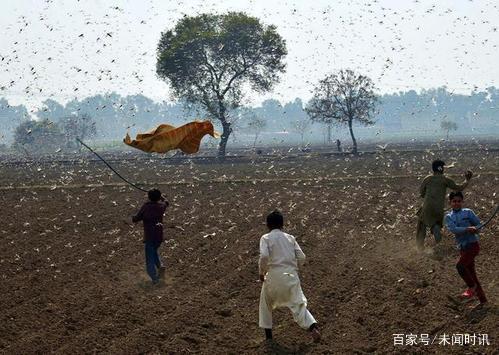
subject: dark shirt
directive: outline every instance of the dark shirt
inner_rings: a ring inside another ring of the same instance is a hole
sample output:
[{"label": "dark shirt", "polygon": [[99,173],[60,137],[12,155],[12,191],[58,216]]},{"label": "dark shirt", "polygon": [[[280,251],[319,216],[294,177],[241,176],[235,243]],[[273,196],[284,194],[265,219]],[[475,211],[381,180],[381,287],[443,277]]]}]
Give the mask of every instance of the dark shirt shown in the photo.
[{"label": "dark shirt", "polygon": [[163,201],[155,202],[148,201],[144,204],[136,215],[132,217],[132,221],[135,223],[143,220],[144,232],[144,242],[148,241],[159,242],[163,241],[163,216],[168,205],[168,203]]}]

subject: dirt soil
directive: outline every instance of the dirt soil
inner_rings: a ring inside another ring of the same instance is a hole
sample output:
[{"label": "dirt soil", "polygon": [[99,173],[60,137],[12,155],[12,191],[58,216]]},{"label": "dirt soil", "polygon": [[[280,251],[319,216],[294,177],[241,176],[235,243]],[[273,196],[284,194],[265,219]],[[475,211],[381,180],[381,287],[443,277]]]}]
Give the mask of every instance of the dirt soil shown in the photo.
[{"label": "dirt soil", "polygon": [[[289,160],[286,156],[269,158],[254,156],[224,163],[196,164],[188,161],[170,166],[166,160],[115,161],[115,168],[130,180],[162,189],[171,204],[165,219],[165,241],[160,250],[168,271],[165,282],[152,288],[145,273],[141,225],[132,225],[131,217],[145,200],[145,194],[123,183],[103,163],[83,159],[75,163],[37,162],[0,165],[0,200],[2,220],[0,227],[0,352],[8,354],[51,353],[242,353],[389,353],[410,352],[449,353],[497,353],[499,349],[499,217],[481,235],[481,254],[477,259],[477,272],[491,304],[483,310],[472,310],[454,298],[465,288],[455,269],[457,252],[450,234],[436,248],[430,237],[427,242],[428,253],[420,254],[414,248],[415,213],[421,202],[417,192],[421,178],[428,173],[431,160],[438,157],[456,165],[447,171],[461,182],[464,169],[471,168],[476,175],[466,195],[466,204],[485,220],[499,199],[499,152],[483,149],[473,151],[433,152],[379,152],[358,157],[302,155]],[[309,309],[319,322],[324,339],[317,345],[293,321],[289,310],[275,310],[274,344],[266,344],[257,323],[260,287],[257,269],[259,237],[266,232],[265,215],[277,207],[285,213],[287,232],[296,236],[309,261],[301,271],[302,288],[309,301]],[[489,346],[438,345],[438,339],[444,334],[488,334]],[[394,346],[394,334],[428,334],[434,345]]]}]

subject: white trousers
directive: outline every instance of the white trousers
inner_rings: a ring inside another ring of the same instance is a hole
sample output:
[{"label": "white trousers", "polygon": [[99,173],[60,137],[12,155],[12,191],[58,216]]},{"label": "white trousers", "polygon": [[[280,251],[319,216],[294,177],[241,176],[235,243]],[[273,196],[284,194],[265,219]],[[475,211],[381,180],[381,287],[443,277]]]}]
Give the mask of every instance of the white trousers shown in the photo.
[{"label": "white trousers", "polygon": [[307,329],[317,321],[314,318],[307,308],[307,299],[303,293],[298,275],[295,269],[275,268],[268,271],[264,282],[261,291],[259,307],[259,325],[261,328],[272,329],[272,310],[276,308],[287,307],[291,310],[294,319],[302,329]]}]

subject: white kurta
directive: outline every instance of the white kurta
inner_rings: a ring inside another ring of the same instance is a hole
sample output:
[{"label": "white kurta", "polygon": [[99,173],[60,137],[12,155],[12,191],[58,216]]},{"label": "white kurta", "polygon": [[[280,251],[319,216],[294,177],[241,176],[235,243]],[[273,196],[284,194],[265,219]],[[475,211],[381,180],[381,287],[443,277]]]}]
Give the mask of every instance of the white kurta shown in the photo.
[{"label": "white kurta", "polygon": [[295,320],[302,328],[307,329],[316,322],[314,318],[307,309],[307,300],[301,288],[300,280],[298,274],[298,263],[305,261],[305,255],[293,236],[283,232],[278,229],[274,229],[269,233],[262,236],[260,242],[260,257],[259,264],[260,274],[265,275],[265,281],[262,286],[259,309],[259,326],[262,328],[272,329],[272,310],[279,307],[288,307],[291,311]]}]

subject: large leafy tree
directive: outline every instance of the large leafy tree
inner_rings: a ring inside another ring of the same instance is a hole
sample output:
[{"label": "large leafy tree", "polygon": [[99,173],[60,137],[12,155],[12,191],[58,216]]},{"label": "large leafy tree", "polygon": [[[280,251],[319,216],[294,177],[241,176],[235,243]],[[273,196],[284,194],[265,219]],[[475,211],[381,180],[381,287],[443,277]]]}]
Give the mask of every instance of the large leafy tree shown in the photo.
[{"label": "large leafy tree", "polygon": [[54,120],[62,117],[68,115],[68,111],[66,110],[65,106],[56,101],[52,99],[47,99],[42,102],[43,107],[39,109],[34,113],[41,119]]},{"label": "large leafy tree", "polygon": [[314,90],[313,96],[306,107],[306,111],[312,120],[329,124],[335,123],[348,125],[353,145],[353,153],[357,154],[357,142],[354,135],[353,128],[353,124],[354,120],[364,125],[369,125],[374,124],[374,117],[376,105],[378,100],[375,92],[375,87],[373,81],[369,78],[363,75],[358,74],[350,70],[342,70],[337,73],[329,75],[320,81]]},{"label": "large leafy tree", "polygon": [[45,119],[40,121],[32,120],[23,121],[15,130],[13,147],[18,150],[26,152],[29,151],[33,153],[39,153],[52,152],[62,146],[64,141],[64,137],[57,124],[49,120]]},{"label": "large leafy tree", "polygon": [[272,25],[263,25],[258,19],[239,12],[230,12],[226,14],[204,14],[193,17],[185,17],[178,22],[174,29],[162,33],[157,50],[157,74],[171,85],[173,96],[198,106],[208,113],[210,118],[219,120],[223,128],[218,156],[225,157],[226,145],[231,132],[231,110],[240,106],[244,91],[249,88],[258,92],[268,92],[279,79],[279,74],[285,71],[284,57],[287,53],[285,42]]},{"label": "large leafy tree", "polygon": [[23,122],[28,120],[30,116],[29,117],[28,111],[24,105],[14,106],[10,105],[5,98],[0,98],[0,144],[12,143],[13,139],[13,133],[17,126]]}]

